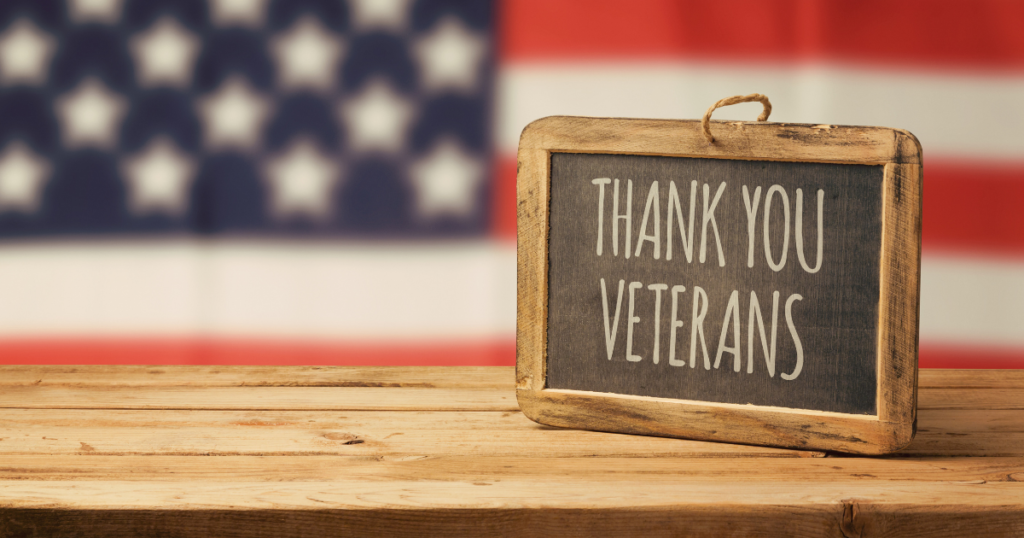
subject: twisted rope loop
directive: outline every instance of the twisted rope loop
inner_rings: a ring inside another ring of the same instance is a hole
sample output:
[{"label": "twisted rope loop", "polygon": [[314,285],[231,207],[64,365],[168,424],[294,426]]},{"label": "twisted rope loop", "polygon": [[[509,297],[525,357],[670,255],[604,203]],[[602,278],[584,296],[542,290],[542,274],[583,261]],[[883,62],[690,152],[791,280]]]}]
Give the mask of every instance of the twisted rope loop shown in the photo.
[{"label": "twisted rope loop", "polygon": [[722,99],[713,104],[707,111],[702,119],[702,126],[704,135],[710,144],[714,143],[715,139],[711,133],[710,128],[710,119],[713,112],[718,108],[740,103],[757,101],[762,103],[763,107],[762,113],[758,116],[757,120],[762,122],[767,120],[772,110],[772,106],[768,98],[764,95],[757,93],[743,96],[735,96]]}]

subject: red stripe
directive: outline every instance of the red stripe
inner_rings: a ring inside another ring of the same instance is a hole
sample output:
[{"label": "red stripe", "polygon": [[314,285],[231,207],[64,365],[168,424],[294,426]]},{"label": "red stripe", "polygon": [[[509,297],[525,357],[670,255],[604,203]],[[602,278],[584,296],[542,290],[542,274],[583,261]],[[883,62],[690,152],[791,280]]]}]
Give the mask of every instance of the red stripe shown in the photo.
[{"label": "red stripe", "polygon": [[924,368],[954,368],[977,369],[1024,369],[1024,348],[992,348],[972,346],[950,346],[946,345],[938,346],[925,344],[921,345],[919,355],[919,367]]},{"label": "red stripe", "polygon": [[530,61],[556,59],[587,59],[679,57],[752,61],[794,61],[819,60],[861,63],[938,67],[1024,69],[1024,33],[1019,29],[1024,17],[1024,2],[1013,0],[860,0],[852,3],[829,0],[634,0],[630,2],[615,0],[505,0],[500,7],[501,56],[508,61]]},{"label": "red stripe", "polygon": [[517,220],[516,211],[516,186],[517,162],[515,157],[498,156],[494,161],[492,195],[492,232],[495,237],[515,241]]},{"label": "red stripe", "polygon": [[509,366],[515,364],[515,344],[513,340],[475,343],[419,344],[322,344],[302,342],[267,342],[235,340],[145,339],[121,340],[113,339],[41,340],[0,341],[0,364],[79,365],[95,364],[148,365],[177,365],[200,364],[231,365],[342,365],[363,366],[380,365],[403,366]]},{"label": "red stripe", "polygon": [[[514,341],[470,344],[381,345],[369,344],[312,344],[308,343],[170,339],[102,340],[97,339],[61,340],[24,340],[0,342],[0,364],[80,365],[97,364],[118,365],[177,365],[200,364],[223,365],[346,365],[369,366],[389,365],[398,366],[511,366],[515,364],[515,345]],[[920,367],[925,368],[1024,368],[1024,349],[969,346],[937,346],[924,343],[920,351]]]},{"label": "red stripe", "polygon": [[923,248],[927,251],[948,251],[1001,256],[1024,256],[1024,165],[1005,166],[960,162],[926,162],[924,176],[923,215]]}]

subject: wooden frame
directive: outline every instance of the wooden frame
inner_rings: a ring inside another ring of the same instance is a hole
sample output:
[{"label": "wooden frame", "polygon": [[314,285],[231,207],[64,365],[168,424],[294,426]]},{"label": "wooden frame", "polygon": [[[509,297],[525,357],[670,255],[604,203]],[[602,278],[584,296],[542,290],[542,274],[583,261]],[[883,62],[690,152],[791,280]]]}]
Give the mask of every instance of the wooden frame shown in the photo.
[{"label": "wooden frame", "polygon": [[[549,117],[533,122],[523,130],[518,151],[517,197],[518,237],[517,395],[522,411],[535,422],[561,427],[869,454],[885,454],[907,446],[915,434],[916,422],[922,169],[920,144],[910,132],[890,128],[752,122],[712,121],[715,144],[705,141],[699,120],[657,120],[566,117]],[[551,153],[599,153],[755,160],[884,165],[878,344],[877,415],[859,415],[763,406],[741,405],[546,388],[550,160]]]}]

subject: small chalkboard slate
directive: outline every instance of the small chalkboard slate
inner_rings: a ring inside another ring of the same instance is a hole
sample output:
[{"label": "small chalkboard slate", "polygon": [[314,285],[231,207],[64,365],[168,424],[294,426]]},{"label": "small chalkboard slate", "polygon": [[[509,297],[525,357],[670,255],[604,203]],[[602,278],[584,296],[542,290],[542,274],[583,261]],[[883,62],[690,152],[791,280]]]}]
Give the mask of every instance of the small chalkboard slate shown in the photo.
[{"label": "small chalkboard slate", "polygon": [[904,131],[884,128],[745,122],[710,122],[715,141],[710,144],[699,121],[676,121],[551,117],[534,122],[523,131],[518,154],[518,312],[517,395],[523,412],[536,422],[565,427],[872,454],[896,451],[912,440],[916,415],[917,339],[921,204],[921,149],[914,136]]}]

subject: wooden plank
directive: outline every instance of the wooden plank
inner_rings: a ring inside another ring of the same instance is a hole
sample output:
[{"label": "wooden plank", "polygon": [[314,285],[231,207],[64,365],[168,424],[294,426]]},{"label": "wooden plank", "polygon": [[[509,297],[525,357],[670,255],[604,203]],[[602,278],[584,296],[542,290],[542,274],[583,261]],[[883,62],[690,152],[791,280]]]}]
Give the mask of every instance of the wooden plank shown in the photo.
[{"label": "wooden plank", "polygon": [[[692,457],[728,457],[756,455],[759,449],[741,445],[715,444],[548,428],[533,424],[519,413],[375,412],[350,412],[343,414],[323,412],[262,412],[67,410],[62,411],[8,410],[0,423],[0,454],[281,454],[430,455],[455,453],[505,455],[543,454],[552,457],[600,456],[624,456],[681,455]],[[1019,411],[938,411],[946,416],[932,419],[930,410],[924,410],[916,439],[899,455],[962,456],[1024,456],[1024,430]],[[765,455],[798,456],[800,452],[766,449]]]},{"label": "wooden plank", "polygon": [[[412,367],[248,366],[140,366],[98,365],[76,366],[26,365],[0,365],[0,387],[25,385],[172,386],[287,386],[366,387],[477,388],[506,388],[514,383],[514,366],[477,367]],[[919,388],[1024,388],[1024,370],[921,369],[919,376]]]},{"label": "wooden plank", "polygon": [[974,432],[986,432],[990,433],[1009,432],[1024,432],[1024,414],[1016,410],[988,410],[928,409],[919,414],[918,433],[943,433],[958,434]]},{"label": "wooden plank", "polygon": [[[465,367],[407,367],[255,366],[130,366],[108,365],[66,366],[38,365],[0,365],[0,386],[41,385],[160,386],[297,386],[463,388],[504,388],[514,383],[514,366]],[[918,386],[924,388],[1024,388],[1024,370],[921,369]]]},{"label": "wooden plank", "polygon": [[955,369],[921,369],[919,376],[919,385],[920,389],[945,388],[1024,388],[1024,369],[1018,370],[977,370]]},{"label": "wooden plank", "polygon": [[511,386],[505,389],[393,388],[359,387],[225,387],[204,388],[190,387],[47,386],[6,386],[0,393],[0,408],[75,409],[152,409],[319,410],[384,410],[405,411],[416,410],[459,411],[517,411],[518,406]]},{"label": "wooden plank", "polygon": [[305,387],[502,388],[510,388],[514,383],[514,367],[362,367],[308,366],[123,366],[99,365],[77,366],[42,366],[0,365],[0,387],[13,386],[140,386],[151,387],[174,386],[217,387],[248,386]]},{"label": "wooden plank", "polygon": [[0,420],[0,454],[5,455],[307,455],[400,456],[464,455],[468,456],[613,457],[821,457],[824,453],[662,438],[653,438],[537,426],[519,413],[387,412],[279,412],[60,410],[17,409],[6,412]]},{"label": "wooden plank", "polygon": [[157,428],[178,429],[190,427],[222,427],[230,429],[316,429],[373,428],[390,431],[409,429],[429,431],[450,430],[518,431],[527,430],[552,431],[556,429],[534,423],[519,412],[509,411],[477,411],[456,413],[445,411],[374,411],[204,410],[161,410],[73,409],[56,410],[46,409],[9,409],[0,414],[0,426],[16,431],[27,432],[36,427],[58,428],[83,427],[130,431],[144,426]]},{"label": "wooden plank", "polygon": [[[0,395],[0,404],[6,407],[35,408],[194,409],[248,409],[374,410],[381,409],[449,411],[455,409],[517,411],[509,391],[436,389],[420,389],[251,387],[198,389],[189,387],[149,389],[119,387],[107,390],[101,387],[7,387]],[[989,415],[978,413],[947,427],[939,439],[929,432],[934,422],[929,416],[931,410],[969,410],[981,408],[1019,410],[1024,403],[1024,389],[931,389],[922,391],[922,416],[919,428],[923,441],[911,447],[910,453],[995,455],[1002,454],[1019,454],[1024,445],[1013,438],[996,436],[961,439],[956,437],[971,432],[985,432],[986,417],[999,417],[1003,432],[1016,426],[1012,415]],[[299,452],[315,452],[320,449],[304,446]],[[201,446],[188,449],[202,451]],[[514,414],[525,422],[520,414]],[[947,448],[953,452],[943,452]]]},{"label": "wooden plank", "polygon": [[[495,410],[514,411],[518,409],[511,390],[483,389],[433,389],[409,388],[401,390],[371,387],[221,387],[205,388],[189,387],[61,386],[41,385],[9,386],[0,391],[0,408],[70,408],[153,409],[219,409],[424,410]],[[1006,389],[923,389],[920,396],[920,409],[1024,409],[1024,389]]]},{"label": "wooden plank", "polygon": [[1024,458],[813,458],[809,459],[753,457],[723,460],[671,457],[643,458],[553,458],[526,456],[436,456],[432,457],[398,456],[225,456],[208,458],[187,456],[75,456],[5,455],[0,466],[0,480],[73,481],[93,480],[124,481],[205,482],[260,481],[327,481],[347,479],[412,480],[430,481],[443,480],[485,481],[547,479],[612,486],[618,483],[643,482],[681,483],[722,480],[731,481],[783,482],[802,481],[822,483],[887,481],[958,482],[1001,482],[1024,481]]},{"label": "wooden plank", "polygon": [[920,411],[917,435],[909,446],[896,453],[897,456],[971,456],[975,457],[1024,456],[1024,415],[1020,411],[1006,410],[929,410]]},{"label": "wooden plank", "polygon": [[920,391],[918,405],[919,410],[932,409],[975,409],[998,410],[1019,410],[1024,409],[1024,389],[1010,388],[1005,389],[999,388],[987,389],[933,388]]},{"label": "wooden plank", "polygon": [[9,509],[0,511],[0,523],[14,536],[49,536],[104,537],[111,536],[272,536],[280,538],[341,535],[376,536],[535,536],[539,534],[570,537],[615,535],[670,536],[791,536],[795,537],[910,536],[957,537],[971,535],[996,537],[1021,535],[1020,518],[1014,507],[979,508],[966,513],[942,511],[948,507],[872,505],[852,501],[832,507],[825,504],[810,506],[725,506],[699,505],[635,509],[614,507],[606,510],[525,508],[517,509],[494,508],[437,510],[428,508],[385,508],[360,510],[320,509],[228,510],[121,510]]},{"label": "wooden plank", "polygon": [[989,433],[971,432],[969,433],[926,433],[918,435],[909,446],[894,454],[895,456],[978,457],[1013,457],[1024,456],[1024,433]]},{"label": "wooden plank", "polygon": [[[554,534],[570,536],[628,534],[650,536],[694,535],[877,536],[1010,536],[1024,534],[1024,484],[1016,482],[970,483],[891,481],[882,489],[873,481],[839,481],[828,484],[808,484],[800,481],[774,482],[759,486],[748,481],[695,481],[680,485],[662,482],[596,487],[593,483],[555,480],[447,481],[349,479],[324,482],[139,482],[77,481],[70,485],[59,482],[0,481],[0,528],[39,532],[72,527],[77,535],[136,530],[148,536],[172,530],[172,534],[227,532],[237,534],[242,527],[272,536],[338,534],[414,536],[445,533],[504,536]],[[105,518],[90,518],[86,513],[100,511]],[[241,519],[227,514],[247,514]],[[129,498],[132,512],[125,510]]]},{"label": "wooden plank", "polygon": [[920,411],[917,434],[911,445],[894,454],[901,457],[910,456],[970,456],[977,457],[1024,456],[1024,413],[1013,410],[935,410],[928,409]]},{"label": "wooden plank", "polygon": [[[517,456],[542,454],[550,457],[621,456],[643,457],[673,455],[692,457],[781,456],[822,455],[739,445],[704,443],[551,428],[536,424],[517,412],[435,412],[211,411],[49,410],[11,409],[0,420],[0,454],[177,454],[414,455],[465,454]],[[900,455],[963,456],[1024,456],[1024,417],[1019,411],[922,410],[917,437]]]}]

